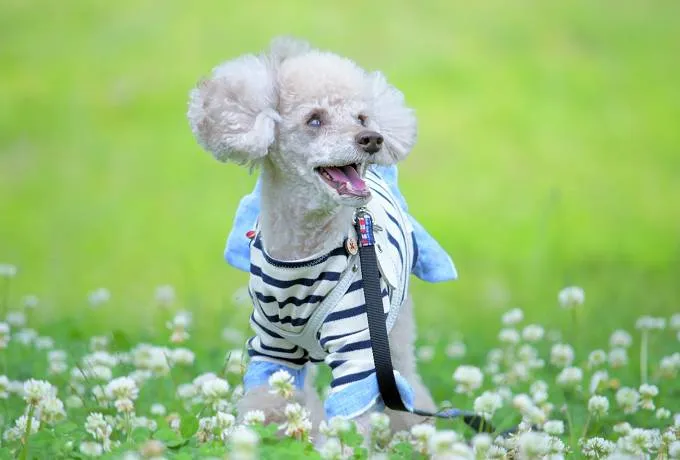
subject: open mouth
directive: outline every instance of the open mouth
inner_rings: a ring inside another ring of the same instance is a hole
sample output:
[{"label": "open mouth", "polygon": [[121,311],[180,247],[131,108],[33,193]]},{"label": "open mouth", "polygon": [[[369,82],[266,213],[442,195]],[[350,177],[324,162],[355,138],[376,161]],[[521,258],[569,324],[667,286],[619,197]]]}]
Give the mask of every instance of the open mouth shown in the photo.
[{"label": "open mouth", "polygon": [[332,188],[336,190],[339,195],[344,195],[364,198],[370,195],[370,191],[365,181],[361,178],[360,169],[360,165],[356,164],[350,164],[342,166],[327,166],[314,168],[315,170],[324,181]]}]

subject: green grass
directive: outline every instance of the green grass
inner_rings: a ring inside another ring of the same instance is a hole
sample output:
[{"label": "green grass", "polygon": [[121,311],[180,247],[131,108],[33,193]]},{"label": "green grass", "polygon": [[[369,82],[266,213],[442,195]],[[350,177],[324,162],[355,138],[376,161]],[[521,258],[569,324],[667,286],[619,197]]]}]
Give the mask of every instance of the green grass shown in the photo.
[{"label": "green grass", "polygon": [[[194,312],[201,343],[219,347],[218,330],[228,323],[245,328],[247,311],[234,311],[227,300],[248,278],[222,262],[222,248],[239,198],[250,190],[255,179],[239,167],[218,165],[194,143],[185,118],[187,92],[197,80],[220,61],[264,48],[272,36],[290,33],[354,59],[367,68],[383,70],[416,110],[420,122],[419,143],[401,169],[401,186],[413,213],[453,256],[461,280],[440,285],[413,283],[422,340],[435,341],[460,333],[482,354],[497,331],[488,325],[507,307],[521,305],[530,320],[557,327],[569,318],[556,312],[556,292],[567,283],[584,286],[587,298],[578,339],[583,349],[601,343],[614,327],[630,327],[639,314],[667,315],[678,309],[680,260],[680,129],[680,3],[665,1],[481,2],[218,2],[44,2],[8,0],[0,8],[0,261],[15,263],[21,269],[11,294],[37,293],[43,301],[38,320],[44,324],[76,322],[92,333],[115,329],[138,333],[153,319],[153,287],[167,282],[176,286],[185,306]],[[86,293],[100,285],[112,290],[112,304],[94,316],[87,313]],[[425,365],[426,376],[437,381],[439,370]],[[435,389],[445,398],[448,383]]]}]

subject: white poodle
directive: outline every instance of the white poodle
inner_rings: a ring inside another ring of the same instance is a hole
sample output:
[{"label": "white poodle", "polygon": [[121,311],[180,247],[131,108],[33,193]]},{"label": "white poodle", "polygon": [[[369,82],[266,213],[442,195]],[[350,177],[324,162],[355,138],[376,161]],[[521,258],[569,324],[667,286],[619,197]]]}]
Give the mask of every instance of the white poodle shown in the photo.
[{"label": "white poodle", "polygon": [[[401,200],[378,171],[405,159],[416,140],[416,119],[401,95],[379,72],[368,73],[350,60],[331,53],[312,49],[305,43],[289,39],[277,39],[266,54],[242,56],[219,66],[191,92],[188,116],[194,134],[201,146],[220,160],[261,168],[261,209],[249,249],[250,293],[254,304],[251,325],[256,334],[248,343],[250,362],[244,378],[246,392],[239,409],[241,414],[257,408],[266,412],[267,421],[282,422],[286,400],[269,392],[268,379],[275,372],[284,369],[294,377],[297,401],[303,402],[312,413],[314,427],[322,416],[338,416],[356,420],[363,431],[367,429],[370,412],[385,410],[377,387],[358,260],[353,249],[353,215],[358,207],[367,207],[375,219],[380,280],[398,388],[406,405],[433,412],[436,406],[417,372],[414,351],[415,328],[411,302],[407,292],[409,275],[417,262],[418,250],[412,226]],[[316,392],[304,379],[308,364],[323,361],[330,366],[333,379],[323,410]],[[393,430],[401,430],[423,421],[423,417],[388,410]]]}]

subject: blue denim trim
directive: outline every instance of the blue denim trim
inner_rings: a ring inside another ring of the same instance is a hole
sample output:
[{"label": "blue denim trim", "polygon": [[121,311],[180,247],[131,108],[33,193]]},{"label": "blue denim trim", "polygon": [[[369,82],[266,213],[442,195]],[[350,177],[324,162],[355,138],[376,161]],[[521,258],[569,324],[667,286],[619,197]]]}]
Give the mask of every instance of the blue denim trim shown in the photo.
[{"label": "blue denim trim", "polygon": [[[330,394],[327,398],[324,404],[326,416],[329,419],[335,416],[339,416],[343,418],[352,418],[362,414],[373,407],[381,411],[385,408],[379,393],[377,378],[375,373],[367,377],[351,384],[339,391]],[[395,372],[396,381],[399,392],[407,409],[412,410],[414,397],[412,388],[405,379]]]},{"label": "blue denim trim", "polygon": [[[439,244],[414,217],[408,213],[406,202],[398,187],[397,180],[397,167],[372,165],[372,170],[381,176],[403,209],[412,225],[414,235],[418,249],[418,257],[413,268],[413,274],[424,281],[433,282],[439,282],[457,279],[457,272],[451,258]],[[224,256],[228,263],[238,269],[249,272],[250,266],[250,241],[245,235],[246,231],[254,229],[260,207],[261,183],[259,178],[253,191],[241,199],[233,222],[232,229],[227,240]]]},{"label": "blue denim trim", "polygon": [[294,385],[296,389],[301,390],[304,386],[304,382],[306,374],[306,366],[296,369],[284,365],[262,360],[251,360],[248,364],[243,383],[245,392],[259,386],[267,386],[269,378],[271,375],[280,370],[286,370],[294,379]]}]

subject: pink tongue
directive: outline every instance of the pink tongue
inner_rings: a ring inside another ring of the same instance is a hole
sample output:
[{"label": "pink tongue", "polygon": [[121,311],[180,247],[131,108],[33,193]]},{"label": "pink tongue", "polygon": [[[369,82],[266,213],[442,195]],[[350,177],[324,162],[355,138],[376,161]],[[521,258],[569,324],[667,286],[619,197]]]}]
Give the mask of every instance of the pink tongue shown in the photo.
[{"label": "pink tongue", "polygon": [[328,172],[334,181],[341,183],[350,183],[350,189],[346,192],[357,192],[364,194],[368,191],[367,186],[354,167],[350,166],[345,166],[341,167],[328,167],[324,169]]}]

